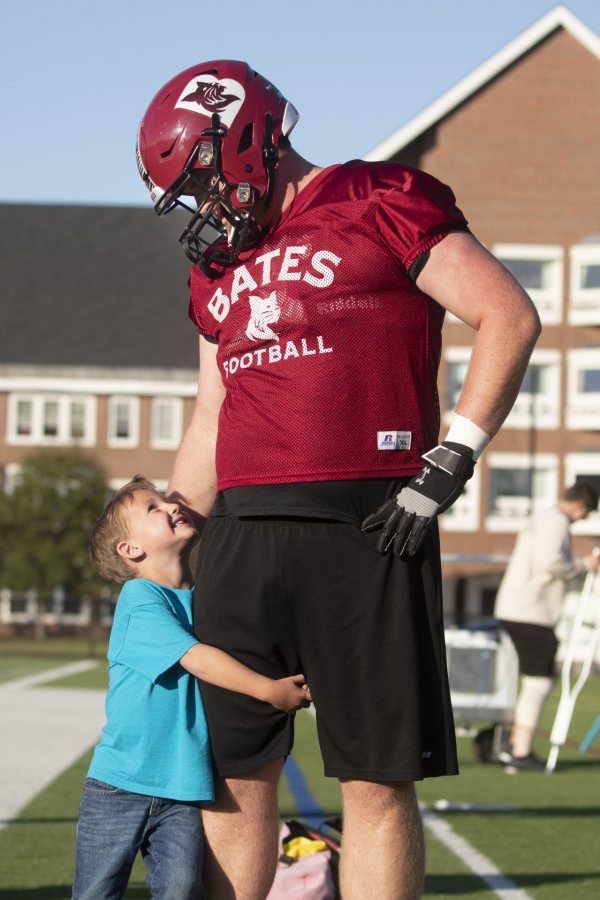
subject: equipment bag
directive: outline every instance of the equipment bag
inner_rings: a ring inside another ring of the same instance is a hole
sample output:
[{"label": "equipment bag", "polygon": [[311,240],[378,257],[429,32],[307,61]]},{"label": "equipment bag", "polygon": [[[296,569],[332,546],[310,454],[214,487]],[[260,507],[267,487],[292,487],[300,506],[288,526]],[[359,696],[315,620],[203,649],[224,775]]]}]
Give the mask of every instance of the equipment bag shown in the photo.
[{"label": "equipment bag", "polygon": [[279,843],[280,854],[274,882],[266,900],[290,900],[295,897],[299,900],[339,900],[338,881],[337,877],[340,851],[340,843],[328,835],[297,820],[289,820],[281,827]]}]

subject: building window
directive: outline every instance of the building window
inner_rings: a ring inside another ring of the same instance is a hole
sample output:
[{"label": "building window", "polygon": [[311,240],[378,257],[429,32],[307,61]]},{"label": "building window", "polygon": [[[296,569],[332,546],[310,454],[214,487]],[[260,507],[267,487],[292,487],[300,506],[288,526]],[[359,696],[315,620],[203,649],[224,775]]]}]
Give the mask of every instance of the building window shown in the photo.
[{"label": "building window", "polygon": [[473,477],[465,484],[465,490],[447,511],[440,516],[440,526],[443,531],[455,531],[473,532],[479,529],[480,489],[480,471],[476,468]]},{"label": "building window", "polygon": [[535,350],[532,355],[515,402],[503,426],[511,428],[522,428],[557,429],[560,424],[560,383],[561,363],[560,350]]},{"label": "building window", "polygon": [[96,436],[96,401],[94,396],[73,397],[66,395],[22,394],[11,394],[8,399],[7,428],[7,444],[62,446],[76,445],[85,446],[94,446]]},{"label": "building window", "polygon": [[458,401],[470,360],[471,348],[461,347],[452,347],[447,350],[445,355],[446,361],[446,383],[445,387],[446,411],[448,415],[453,411]]},{"label": "building window", "polygon": [[570,286],[569,323],[576,325],[595,325],[600,324],[600,243],[592,243],[573,246],[570,253]]},{"label": "building window", "polygon": [[[518,395],[512,408],[502,428],[532,429],[557,429],[560,423],[560,374],[561,358],[559,350],[534,350]],[[471,352],[470,348],[453,347],[446,350],[446,409],[443,421],[449,424],[461,390],[466,373]]]},{"label": "building window", "polygon": [[0,592],[0,622],[4,623],[27,624],[35,621],[36,615],[36,605],[35,592],[29,591],[24,593],[11,591],[3,588]]},{"label": "building window", "polygon": [[562,247],[554,245],[499,244],[494,246],[493,251],[496,256],[514,276],[531,298],[535,305],[543,324],[559,324],[562,320],[562,281],[564,252]]},{"label": "building window", "polygon": [[[570,486],[580,479],[593,483],[600,497],[600,452],[590,451],[589,452],[571,453],[566,455],[564,460],[565,472],[565,488]],[[583,520],[573,523],[571,530],[573,534],[590,535],[600,536],[600,511],[597,509],[591,513]]]},{"label": "building window", "polygon": [[112,447],[136,447],[139,443],[139,399],[135,397],[128,397],[114,396],[109,398],[108,415],[108,445]]},{"label": "building window", "polygon": [[85,437],[87,424],[86,421],[86,415],[87,411],[85,402],[80,400],[71,400],[70,405],[70,414],[69,418],[70,424],[70,437],[74,440],[80,440]]},{"label": "building window", "polygon": [[568,394],[566,423],[568,428],[583,430],[600,430],[600,347],[571,350],[568,356]]},{"label": "building window", "polygon": [[59,403],[55,400],[43,400],[43,434],[45,438],[57,438],[59,433]]},{"label": "building window", "polygon": [[157,397],[152,400],[151,413],[151,430],[150,445],[156,449],[176,449],[180,443],[182,431],[182,410],[183,404],[181,398],[173,397]]},{"label": "building window", "polygon": [[552,454],[538,454],[534,456],[518,453],[491,453],[487,456],[489,471],[489,495],[486,528],[492,532],[507,532],[518,531],[527,517],[534,511],[553,505],[557,499],[558,475],[558,458]]},{"label": "building window", "polygon": [[15,402],[16,414],[15,416],[16,420],[15,435],[19,437],[31,437],[33,434],[33,400],[16,398]]}]

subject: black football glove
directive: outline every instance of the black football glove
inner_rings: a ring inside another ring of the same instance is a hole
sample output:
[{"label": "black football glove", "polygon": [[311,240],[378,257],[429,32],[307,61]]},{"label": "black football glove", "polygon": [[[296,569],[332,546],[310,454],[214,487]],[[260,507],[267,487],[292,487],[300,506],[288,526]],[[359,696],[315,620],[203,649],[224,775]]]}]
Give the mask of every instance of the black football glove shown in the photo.
[{"label": "black football glove", "polygon": [[466,481],[472,476],[475,465],[470,447],[452,442],[444,442],[422,456],[426,464],[396,496],[385,503],[375,512],[364,520],[361,527],[363,532],[369,532],[382,527],[382,532],[377,543],[377,550],[383,554],[390,550],[398,557],[406,558],[415,555],[421,546],[427,530],[433,519],[450,507],[463,491]]}]

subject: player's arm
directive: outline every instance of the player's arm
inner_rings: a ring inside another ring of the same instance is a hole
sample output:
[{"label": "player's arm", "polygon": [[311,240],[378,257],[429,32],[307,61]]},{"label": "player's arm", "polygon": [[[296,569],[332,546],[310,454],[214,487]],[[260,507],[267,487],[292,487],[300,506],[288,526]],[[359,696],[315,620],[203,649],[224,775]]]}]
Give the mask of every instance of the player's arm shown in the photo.
[{"label": "player's arm", "polygon": [[217,364],[217,345],[208,342],[204,337],[200,336],[198,393],[192,418],[184,436],[176,457],[169,485],[169,494],[203,517],[207,516],[214,502],[217,481],[215,461],[215,453],[219,412],[226,393]]},{"label": "player's arm", "polygon": [[289,712],[308,706],[311,698],[303,675],[299,674],[278,680],[272,679],[255,672],[218,648],[198,642],[180,660],[181,665],[197,678],[225,689],[244,694],[269,703],[278,709]]},{"label": "player's arm", "polygon": [[541,329],[539,318],[532,301],[507,269],[471,235],[465,232],[455,232],[449,234],[430,251],[430,257],[417,279],[417,287],[475,330],[476,336],[466,377],[456,409],[457,414],[472,421],[491,438],[496,434],[514,404],[532,351]]},{"label": "player's arm", "polygon": [[540,322],[533,303],[510,273],[468,232],[451,232],[431,250],[428,261],[417,278],[417,287],[476,331],[470,362],[453,421],[444,442],[423,454],[425,465],[401,492],[364,520],[363,531],[381,530],[377,546],[381,554],[391,550],[396,556],[409,557],[417,553],[432,521],[452,505],[462,492],[481,452],[503,423],[516,398],[533,348],[540,332]]}]

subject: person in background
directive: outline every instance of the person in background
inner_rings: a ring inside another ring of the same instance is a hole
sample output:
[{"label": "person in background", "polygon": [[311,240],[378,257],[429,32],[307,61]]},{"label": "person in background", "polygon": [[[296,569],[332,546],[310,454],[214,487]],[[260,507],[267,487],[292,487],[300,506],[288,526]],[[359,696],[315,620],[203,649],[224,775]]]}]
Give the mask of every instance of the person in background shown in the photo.
[{"label": "person in background", "polygon": [[516,704],[510,746],[499,751],[498,758],[511,771],[545,771],[545,763],[534,754],[533,744],[544,707],[554,682],[556,656],[558,645],[555,629],[563,609],[567,582],[584,572],[597,571],[600,556],[595,552],[582,559],[573,558],[570,525],[586,518],[598,506],[598,493],[591,482],[580,480],[567,489],[555,508],[541,510],[532,516],[519,535],[496,597],[494,614],[513,642],[518,655],[521,685]]}]

